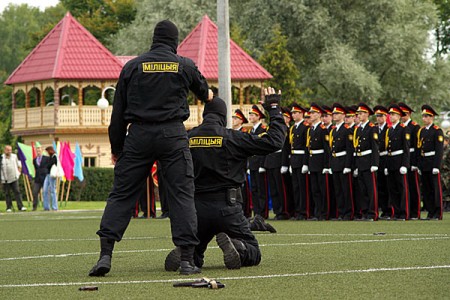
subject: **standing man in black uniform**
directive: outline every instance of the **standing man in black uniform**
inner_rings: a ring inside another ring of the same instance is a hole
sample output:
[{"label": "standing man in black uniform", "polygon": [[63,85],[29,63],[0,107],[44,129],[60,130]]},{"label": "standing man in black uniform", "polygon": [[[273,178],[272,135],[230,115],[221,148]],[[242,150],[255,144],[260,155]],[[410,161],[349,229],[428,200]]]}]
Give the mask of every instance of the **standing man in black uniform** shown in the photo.
[{"label": "standing man in black uniform", "polygon": [[336,219],[350,221],[352,216],[352,202],[353,202],[351,190],[351,167],[353,159],[353,147],[352,138],[353,130],[348,125],[344,123],[344,119],[346,112],[345,108],[340,103],[333,103],[333,120],[336,124],[329,134],[330,154],[330,167],[333,174],[333,182],[336,200],[338,215]]},{"label": "standing man in black uniform", "polygon": [[158,159],[162,167],[164,181],[172,183],[166,187],[169,199],[172,239],[175,245],[181,247],[181,265],[180,274],[192,274],[201,272],[193,263],[194,248],[198,244],[196,212],[194,202],[194,176],[192,159],[188,144],[187,134],[183,123],[189,116],[187,97],[189,90],[193,91],[198,98],[204,102],[213,97],[205,79],[197,68],[192,60],[177,55],[178,37],[178,29],[172,22],[165,20],[158,23],[154,29],[153,42],[150,51],[130,61],[124,66],[117,84],[109,132],[113,162],[115,166],[114,187],[108,198],[98,233],[100,237],[101,247],[100,259],[88,274],[92,276],[103,276],[110,271],[114,243],[121,240],[131,218],[131,212],[154,162]]},{"label": "standing man in black uniform", "polygon": [[[223,100],[217,97],[205,105],[202,124],[189,132],[189,141],[194,163],[195,179],[195,203],[197,211],[199,244],[195,247],[195,265],[201,268],[204,262],[204,254],[210,241],[216,235],[216,240],[224,255],[225,266],[229,269],[238,269],[242,266],[252,266],[260,264],[261,254],[258,242],[250,230],[249,223],[243,214],[242,207],[241,186],[244,181],[244,175],[242,171],[247,162],[247,158],[252,155],[264,155],[281,148],[284,142],[287,129],[284,123],[279,107],[281,95],[275,93],[274,89],[269,88],[270,93],[266,90],[266,96],[263,105],[270,115],[270,122],[269,130],[259,135],[251,135],[238,131],[225,128],[226,124],[227,108]],[[165,261],[165,270],[170,271],[176,271],[179,266],[180,256],[178,247],[170,252]]]},{"label": "standing man in black uniform", "polygon": [[418,132],[418,148],[420,149],[419,168],[422,174],[423,192],[423,200],[425,208],[428,212],[427,220],[442,220],[443,214],[443,199],[441,182],[440,177],[440,169],[443,156],[444,135],[442,129],[433,124],[435,115],[438,115],[430,105],[422,105],[422,119],[424,126]]},{"label": "standing man in black uniform", "polygon": [[[349,181],[351,188],[352,209],[351,220],[353,220],[356,218],[360,218],[360,214],[359,201],[359,191],[358,182],[357,178],[354,173],[355,168],[355,160],[353,156],[351,170],[352,168],[352,176],[349,176]],[[355,131],[358,125],[355,123],[357,106],[345,106],[346,114],[344,120],[345,124],[349,127],[352,136],[351,138],[353,143],[354,130]],[[354,156],[354,147],[352,150]]]},{"label": "standing man in black uniform", "polygon": [[[246,165],[243,171],[245,175],[245,181],[242,187],[241,186],[241,191],[243,199],[243,205],[242,205],[245,217],[251,218],[252,214],[252,202],[251,191],[247,171],[246,173],[247,167]],[[240,109],[236,109],[232,118],[232,129],[246,133],[249,131],[242,125],[248,123],[248,121],[244,114]]]},{"label": "standing man in black uniform", "polygon": [[308,175],[307,142],[307,137],[310,127],[304,118],[307,110],[294,102],[291,109],[291,112],[294,122],[289,131],[289,138],[291,149],[290,167],[292,171],[293,201],[294,202],[295,218],[297,220],[305,220],[311,217],[310,193],[308,179],[309,175]]},{"label": "standing man in black uniform", "polygon": [[[283,196],[286,200],[286,209],[288,217],[293,217],[295,214],[295,210],[293,201],[292,188],[292,178],[289,166],[289,164],[291,153],[290,137],[287,133],[285,140],[282,150],[282,166],[280,170],[285,195]],[[289,107],[282,107],[282,112],[286,126],[287,126],[288,130],[290,129],[292,120],[292,115]]]},{"label": "standing man in black uniform", "polygon": [[415,111],[406,104],[401,101],[398,105],[405,115],[401,119],[403,124],[408,127],[410,135],[410,168],[407,173],[409,189],[409,212],[410,210],[409,219],[412,220],[416,220],[420,219],[421,203],[421,197],[419,177],[418,170],[418,160],[420,156],[419,148],[418,150],[417,145],[417,134],[421,126],[415,122],[411,118],[411,113]]},{"label": "standing man in black uniform", "polygon": [[369,221],[376,221],[378,218],[378,196],[376,180],[377,173],[379,162],[378,135],[378,130],[376,126],[369,121],[369,116],[374,114],[373,110],[364,103],[360,103],[357,110],[360,121],[361,122],[354,132],[353,140],[355,151],[355,174],[358,178],[358,186],[360,190],[359,195],[359,206],[361,213],[361,218],[358,220]]},{"label": "standing man in black uniform", "polygon": [[379,168],[380,170],[377,174],[377,180],[378,198],[379,208],[381,208],[382,213],[379,217],[380,220],[389,220],[394,217],[393,214],[393,210],[391,204],[389,200],[388,181],[388,177],[384,171],[387,167],[387,159],[388,153],[386,149],[386,132],[389,127],[386,120],[387,120],[388,110],[385,106],[378,105],[373,108],[375,113],[377,122],[378,137],[379,153]]},{"label": "standing man in black uniform", "polygon": [[[250,171],[250,180],[252,195],[252,200],[253,208],[255,216],[258,215],[266,219],[268,218],[268,205],[267,194],[266,175],[266,171],[263,166],[265,158],[265,156],[258,155],[254,155],[248,159],[248,167]],[[264,119],[265,117],[264,113],[259,109],[257,105],[253,105],[251,110],[249,113],[249,120],[253,127],[250,132],[251,135],[258,135],[262,134],[266,131],[266,127],[261,123],[261,119]]]},{"label": "standing man in black uniform", "polygon": [[410,159],[409,155],[410,143],[409,145],[410,135],[409,129],[404,124],[400,123],[400,118],[405,115],[398,105],[392,104],[388,107],[392,126],[386,130],[385,142],[386,150],[388,154],[387,157],[384,172],[387,177],[389,196],[390,202],[393,208],[394,214],[394,220],[409,220],[409,190],[407,176],[407,172],[409,168]]},{"label": "standing man in black uniform", "polygon": [[329,137],[327,128],[321,123],[320,119],[321,115],[325,113],[320,106],[315,103],[312,103],[309,111],[311,126],[307,136],[308,156],[308,168],[310,173],[311,187],[311,193],[312,201],[314,204],[314,217],[310,220],[316,220],[323,221],[327,219],[329,215],[328,207],[329,199],[328,176],[332,172],[329,168]]}]

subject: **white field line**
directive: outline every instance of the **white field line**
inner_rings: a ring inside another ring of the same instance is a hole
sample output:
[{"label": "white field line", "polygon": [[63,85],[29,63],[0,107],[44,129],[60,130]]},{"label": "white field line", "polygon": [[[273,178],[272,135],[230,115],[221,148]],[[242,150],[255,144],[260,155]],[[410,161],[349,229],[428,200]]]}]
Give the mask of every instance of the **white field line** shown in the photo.
[{"label": "white field line", "polygon": [[[286,234],[279,233],[275,234],[261,234],[256,237],[261,237],[265,235],[268,237],[287,236],[316,236],[323,237],[362,236],[399,236],[422,237],[449,237],[450,235],[445,233],[437,234],[409,234],[407,233],[403,234],[389,233],[381,234],[377,233],[367,234],[352,233],[340,234],[327,233],[321,234]],[[56,242],[79,241],[97,241],[100,239],[97,237],[95,238],[85,238],[63,239],[58,239],[54,238],[50,239],[20,239],[0,240],[0,243],[25,242]],[[140,240],[163,239],[168,239],[172,237],[168,236],[163,236],[159,237],[153,236],[147,236],[143,237],[131,237],[123,238],[123,240]]]},{"label": "white field line", "polygon": [[[422,270],[445,269],[449,269],[450,265],[440,265],[436,266],[421,266],[407,267],[385,268],[355,269],[357,270],[342,270],[330,271],[314,272],[279,274],[260,275],[250,276],[226,277],[216,278],[220,280],[267,279],[293,277],[311,276],[330,275],[335,275],[359,273],[388,272]],[[177,279],[157,280],[146,280],[124,281],[104,281],[82,282],[39,283],[21,284],[8,284],[0,285],[0,288],[36,287],[61,286],[72,286],[95,285],[125,284],[137,284],[160,283],[168,283],[184,281],[192,281],[192,278],[185,279],[181,278],[175,278]]]},{"label": "white field line", "polygon": [[[431,237],[427,238],[405,238],[391,239],[369,240],[353,240],[341,241],[319,242],[288,243],[286,244],[261,244],[260,247],[270,247],[293,246],[301,246],[320,245],[341,244],[364,243],[378,243],[389,242],[412,241],[420,241],[439,240],[450,239],[450,237]],[[4,261],[25,260],[29,259],[52,258],[62,258],[74,256],[94,255],[98,255],[98,252],[88,252],[84,253],[74,253],[47,255],[34,256],[18,257],[0,258],[0,261]],[[114,251],[114,253],[134,253],[157,252],[163,252],[173,250],[171,249],[145,249],[143,250],[128,250]],[[218,249],[217,245],[212,247],[208,247],[208,249]]]}]

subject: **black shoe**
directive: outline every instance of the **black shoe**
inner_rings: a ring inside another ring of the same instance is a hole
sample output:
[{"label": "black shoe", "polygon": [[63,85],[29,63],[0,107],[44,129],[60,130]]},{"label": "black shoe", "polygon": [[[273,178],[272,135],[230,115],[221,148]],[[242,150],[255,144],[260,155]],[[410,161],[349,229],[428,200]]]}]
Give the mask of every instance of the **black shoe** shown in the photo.
[{"label": "black shoe", "polygon": [[265,231],[269,231],[271,233],[276,233],[277,231],[271,224],[265,223],[264,222],[265,227]]},{"label": "black shoe", "polygon": [[181,249],[178,247],[177,247],[171,251],[167,256],[165,260],[165,270],[174,272],[178,270],[180,268],[181,258]]},{"label": "black shoe", "polygon": [[201,269],[197,267],[192,263],[188,261],[181,261],[180,264],[180,275],[189,275],[201,273]]},{"label": "black shoe", "polygon": [[111,256],[109,255],[105,255],[101,256],[96,265],[90,270],[89,275],[90,276],[100,277],[103,276],[109,272],[111,268]]},{"label": "black shoe", "polygon": [[169,213],[164,213],[160,216],[155,218],[158,219],[165,219],[169,217]]},{"label": "black shoe", "polygon": [[240,269],[241,265],[241,262],[239,252],[238,252],[230,238],[223,232],[216,235],[216,241],[220,248],[223,252],[224,256],[224,260],[225,266],[229,269]]},{"label": "black shoe", "polygon": [[314,217],[310,217],[312,218],[307,219],[307,221],[318,221],[318,218]]},{"label": "black shoe", "polygon": [[294,219],[297,220],[306,220],[306,216],[305,218],[303,215],[299,215]]}]

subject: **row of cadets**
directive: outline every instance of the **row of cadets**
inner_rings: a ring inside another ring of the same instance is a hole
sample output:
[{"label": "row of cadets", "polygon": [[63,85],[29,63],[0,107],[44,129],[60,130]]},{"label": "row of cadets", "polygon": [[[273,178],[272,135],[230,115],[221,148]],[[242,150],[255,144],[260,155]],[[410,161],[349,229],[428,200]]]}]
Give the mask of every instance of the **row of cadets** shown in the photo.
[{"label": "row of cadets", "polygon": [[[267,196],[266,171],[264,167],[265,156],[256,155],[249,158],[248,163],[248,172],[250,175],[250,182],[252,198],[253,210],[255,215],[258,215],[266,219],[268,218],[268,205]],[[265,117],[264,113],[259,109],[257,105],[253,105],[251,110],[249,113],[249,121],[253,127],[249,133],[255,135],[260,135],[266,131],[266,127],[261,123],[261,119],[264,119]]]},{"label": "row of cadets", "polygon": [[[248,218],[252,217],[252,195],[250,187],[248,175],[245,168],[243,171],[245,174],[246,172],[245,181],[241,189],[242,196],[243,200],[243,206],[244,216]],[[239,109],[236,109],[232,118],[232,123],[233,129],[243,132],[248,132],[246,128],[242,125],[249,123],[243,112]]]}]

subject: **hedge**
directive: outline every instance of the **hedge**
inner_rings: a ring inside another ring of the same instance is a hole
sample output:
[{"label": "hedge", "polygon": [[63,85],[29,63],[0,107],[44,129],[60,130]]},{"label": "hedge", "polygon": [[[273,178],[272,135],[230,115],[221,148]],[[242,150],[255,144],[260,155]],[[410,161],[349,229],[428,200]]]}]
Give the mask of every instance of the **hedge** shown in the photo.
[{"label": "hedge", "polygon": [[[69,197],[69,201],[105,201],[107,198],[113,186],[114,170],[113,168],[83,168],[84,180],[82,183],[76,178],[71,184],[71,188]],[[21,176],[19,182],[23,201],[26,201],[26,194],[25,192],[23,176]],[[0,199],[6,199],[2,188],[0,191]],[[67,189],[68,183],[67,181],[64,188]],[[11,193],[14,203],[14,195]]]}]

